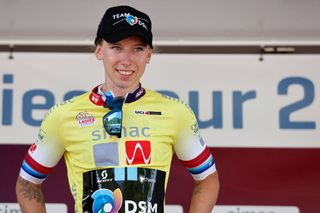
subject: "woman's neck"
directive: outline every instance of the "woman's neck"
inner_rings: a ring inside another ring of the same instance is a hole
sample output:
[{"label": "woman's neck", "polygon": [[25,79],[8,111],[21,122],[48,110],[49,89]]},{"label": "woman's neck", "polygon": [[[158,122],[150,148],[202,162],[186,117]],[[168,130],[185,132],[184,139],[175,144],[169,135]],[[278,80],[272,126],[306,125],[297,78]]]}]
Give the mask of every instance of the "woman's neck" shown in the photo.
[{"label": "woman's neck", "polygon": [[136,90],[140,85],[139,83],[137,86],[127,89],[116,88],[115,86],[115,88],[111,87],[107,87],[106,84],[104,84],[101,90],[102,90],[102,92],[112,91],[112,93],[113,93],[115,97],[123,97],[127,95],[127,94],[132,92]]}]

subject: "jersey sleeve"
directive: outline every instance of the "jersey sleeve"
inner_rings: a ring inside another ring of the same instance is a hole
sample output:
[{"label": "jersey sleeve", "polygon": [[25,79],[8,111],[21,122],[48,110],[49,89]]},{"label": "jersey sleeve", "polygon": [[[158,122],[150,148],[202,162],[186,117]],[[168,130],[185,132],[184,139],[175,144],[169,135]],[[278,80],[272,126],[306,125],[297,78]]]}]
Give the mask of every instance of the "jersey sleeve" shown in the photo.
[{"label": "jersey sleeve", "polygon": [[31,146],[28,151],[22,163],[20,171],[20,176],[25,179],[36,184],[39,184],[43,182],[51,172],[53,168],[58,162],[62,156],[64,152],[64,148],[60,140],[59,135],[59,122],[61,122],[59,118],[59,114],[55,106],[49,111],[42,122],[37,135],[36,140]]},{"label": "jersey sleeve", "polygon": [[176,142],[174,144],[174,149],[177,156],[182,163],[188,170],[191,174],[195,180],[203,180],[209,175],[216,171],[215,163],[212,155],[209,148],[206,145],[199,132],[198,123],[194,114],[192,110],[187,105],[183,105],[178,111],[177,126],[178,127],[177,132]]}]

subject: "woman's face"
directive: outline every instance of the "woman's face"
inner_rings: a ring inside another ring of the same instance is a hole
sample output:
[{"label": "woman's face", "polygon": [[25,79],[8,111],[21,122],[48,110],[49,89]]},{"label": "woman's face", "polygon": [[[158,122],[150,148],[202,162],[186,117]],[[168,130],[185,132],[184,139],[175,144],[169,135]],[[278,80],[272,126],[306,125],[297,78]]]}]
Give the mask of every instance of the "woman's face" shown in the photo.
[{"label": "woman's face", "polygon": [[98,60],[102,60],[104,65],[105,75],[105,85],[104,90],[111,90],[117,96],[122,96],[129,92],[133,91],[135,89],[139,86],[140,80],[145,70],[146,66],[150,61],[152,53],[152,50],[141,37],[137,36],[131,36],[119,41],[115,43],[109,43],[105,41],[98,45],[96,49],[95,54]]}]

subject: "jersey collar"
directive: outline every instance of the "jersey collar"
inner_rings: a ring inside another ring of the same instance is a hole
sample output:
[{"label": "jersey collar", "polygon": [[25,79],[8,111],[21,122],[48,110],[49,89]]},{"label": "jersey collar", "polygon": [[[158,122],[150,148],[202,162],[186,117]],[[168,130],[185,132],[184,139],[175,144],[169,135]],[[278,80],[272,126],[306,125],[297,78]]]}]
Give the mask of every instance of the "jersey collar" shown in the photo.
[{"label": "jersey collar", "polygon": [[[125,97],[125,103],[130,103],[136,101],[141,98],[141,97],[145,95],[145,90],[140,84],[138,88],[132,92],[128,93]],[[91,92],[89,96],[90,101],[94,104],[99,106],[103,106],[104,104],[104,99],[103,94],[99,94],[98,90],[101,85],[97,85],[99,86],[94,87]]]}]

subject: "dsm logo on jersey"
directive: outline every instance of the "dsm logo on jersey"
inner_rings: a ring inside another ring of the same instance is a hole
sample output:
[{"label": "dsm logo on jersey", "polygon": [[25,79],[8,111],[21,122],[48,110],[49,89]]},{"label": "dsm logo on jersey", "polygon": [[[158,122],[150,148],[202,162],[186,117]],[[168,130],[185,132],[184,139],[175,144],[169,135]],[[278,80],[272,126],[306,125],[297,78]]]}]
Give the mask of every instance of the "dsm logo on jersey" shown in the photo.
[{"label": "dsm logo on jersey", "polygon": [[128,165],[139,164],[150,164],[151,160],[151,146],[150,141],[126,141],[125,145],[126,151],[126,161]]},{"label": "dsm logo on jersey", "polygon": [[108,189],[100,189],[94,192],[91,197],[94,199],[92,207],[92,211],[95,213],[110,213],[108,212],[114,213],[118,212],[122,205],[122,200],[123,200],[121,191],[118,187],[117,189],[113,191],[113,192]]}]

